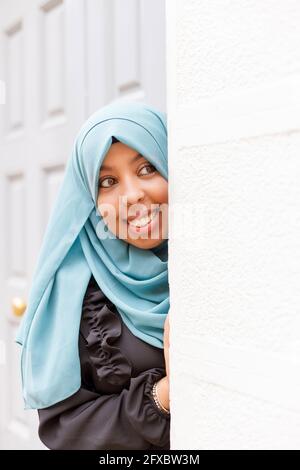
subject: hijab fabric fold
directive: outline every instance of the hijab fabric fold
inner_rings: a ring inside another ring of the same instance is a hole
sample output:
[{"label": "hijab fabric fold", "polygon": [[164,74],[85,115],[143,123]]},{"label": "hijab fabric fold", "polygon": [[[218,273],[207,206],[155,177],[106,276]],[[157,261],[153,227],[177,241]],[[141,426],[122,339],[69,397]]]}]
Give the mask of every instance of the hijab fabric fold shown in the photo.
[{"label": "hijab fabric fold", "polygon": [[15,340],[22,346],[21,359],[22,386],[25,409],[42,409],[61,401],[78,391],[81,385],[81,378],[78,339],[83,300],[91,274],[105,295],[114,303],[124,322],[134,335],[154,346],[163,348],[163,334],[164,322],[169,310],[168,257],[168,238],[154,249],[140,249],[113,235],[106,226],[97,207],[98,177],[101,165],[112,143],[112,136],[142,154],[161,174],[164,178],[168,180],[167,149],[167,132],[166,115],[146,104],[134,102],[114,102],[95,112],[82,126],[74,143],[71,155],[67,162],[63,180],[47,225],[32,281],[28,304]]}]

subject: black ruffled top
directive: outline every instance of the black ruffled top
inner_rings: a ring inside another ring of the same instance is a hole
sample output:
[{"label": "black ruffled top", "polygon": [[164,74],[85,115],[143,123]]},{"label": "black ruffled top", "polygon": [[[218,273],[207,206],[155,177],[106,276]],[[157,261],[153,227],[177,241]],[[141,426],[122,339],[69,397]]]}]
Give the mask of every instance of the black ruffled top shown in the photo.
[{"label": "black ruffled top", "polygon": [[100,289],[92,275],[83,300],[79,339],[79,350],[81,366],[81,388],[72,396],[50,407],[38,410],[39,418],[39,437],[49,449],[127,450],[149,449],[166,450],[170,449],[170,416],[158,408],[151,394],[153,383],[166,375],[164,355],[164,350],[151,345],[138,338],[129,330],[115,306]]}]

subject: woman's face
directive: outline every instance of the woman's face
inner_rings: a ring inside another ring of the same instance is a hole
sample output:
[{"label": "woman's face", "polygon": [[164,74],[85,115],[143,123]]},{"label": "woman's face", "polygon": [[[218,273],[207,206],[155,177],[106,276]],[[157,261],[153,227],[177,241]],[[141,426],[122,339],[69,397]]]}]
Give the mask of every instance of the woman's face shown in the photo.
[{"label": "woman's face", "polygon": [[132,148],[120,142],[116,142],[112,145],[107,153],[100,169],[99,177],[97,205],[100,213],[111,232],[128,243],[143,249],[153,248],[161,244],[164,239],[168,238],[168,182],[148,160]]}]

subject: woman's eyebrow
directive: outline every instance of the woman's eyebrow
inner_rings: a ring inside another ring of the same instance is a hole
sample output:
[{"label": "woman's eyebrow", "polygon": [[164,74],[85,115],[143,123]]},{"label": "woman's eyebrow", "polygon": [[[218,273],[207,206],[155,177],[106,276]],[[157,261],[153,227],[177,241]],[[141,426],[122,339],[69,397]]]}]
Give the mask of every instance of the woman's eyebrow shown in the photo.
[{"label": "woman's eyebrow", "polygon": [[[137,154],[131,159],[130,163],[133,163],[141,158],[144,158],[142,154],[139,153]],[[106,165],[102,165],[100,169],[100,171],[104,170],[108,170],[110,171],[114,169],[115,168]]]}]

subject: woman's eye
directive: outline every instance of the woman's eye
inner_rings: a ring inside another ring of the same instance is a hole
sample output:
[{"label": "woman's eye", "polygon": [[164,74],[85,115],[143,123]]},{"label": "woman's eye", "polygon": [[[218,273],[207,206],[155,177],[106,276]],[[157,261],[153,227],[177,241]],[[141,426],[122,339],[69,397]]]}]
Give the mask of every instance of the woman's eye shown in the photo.
[{"label": "woman's eye", "polygon": [[150,168],[151,171],[144,173],[147,174],[145,175],[150,174],[156,171],[155,167],[153,165],[149,164],[147,165],[145,165],[141,170],[141,171],[145,169],[146,168]]},{"label": "woman's eye", "polygon": [[114,181],[114,179],[110,177],[106,178],[100,181],[99,183],[99,187],[107,188],[111,186],[112,185],[104,185],[102,184],[106,181],[110,181],[108,180]]},{"label": "woman's eye", "polygon": [[[113,185],[108,183],[110,182],[108,181],[114,181],[114,178],[110,177],[107,177],[99,181],[99,187],[105,188],[109,188]],[[140,173],[144,170],[147,169],[142,176],[150,174],[156,171],[156,169],[153,165],[149,164],[141,168]],[[107,184],[103,184],[104,182],[108,182]],[[148,171],[148,168],[149,169],[151,170]]]}]

